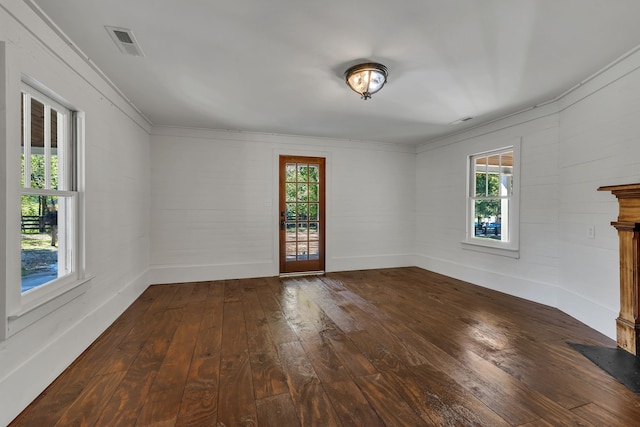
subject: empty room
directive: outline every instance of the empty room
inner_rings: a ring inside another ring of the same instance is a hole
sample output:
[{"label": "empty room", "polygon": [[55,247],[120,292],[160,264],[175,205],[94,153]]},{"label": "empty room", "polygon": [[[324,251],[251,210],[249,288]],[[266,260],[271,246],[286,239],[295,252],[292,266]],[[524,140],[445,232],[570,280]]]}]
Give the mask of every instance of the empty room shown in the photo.
[{"label": "empty room", "polygon": [[0,425],[23,426],[633,426],[640,420],[640,28],[640,2],[633,0],[448,0],[352,1],[0,0],[0,374]]}]

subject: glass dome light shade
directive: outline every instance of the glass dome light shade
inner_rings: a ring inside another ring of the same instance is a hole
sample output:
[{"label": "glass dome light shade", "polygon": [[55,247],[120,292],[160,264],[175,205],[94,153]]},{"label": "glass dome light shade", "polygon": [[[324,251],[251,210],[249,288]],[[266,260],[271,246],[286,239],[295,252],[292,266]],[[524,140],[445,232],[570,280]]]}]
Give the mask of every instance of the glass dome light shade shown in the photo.
[{"label": "glass dome light shade", "polygon": [[388,74],[387,69],[384,65],[376,63],[364,63],[349,68],[345,73],[345,79],[348,86],[353,90],[361,95],[361,98],[365,100],[370,99],[372,95],[380,90],[387,81]]}]

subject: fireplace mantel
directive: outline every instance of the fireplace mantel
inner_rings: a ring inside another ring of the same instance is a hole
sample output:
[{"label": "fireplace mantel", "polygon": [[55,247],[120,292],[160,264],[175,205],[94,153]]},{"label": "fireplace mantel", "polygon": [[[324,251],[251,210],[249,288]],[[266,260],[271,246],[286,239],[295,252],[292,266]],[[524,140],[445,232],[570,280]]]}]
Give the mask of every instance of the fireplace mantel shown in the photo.
[{"label": "fireplace mantel", "polygon": [[616,320],[617,340],[618,346],[636,355],[640,355],[640,183],[633,184],[606,186],[600,187],[597,191],[609,191],[618,198],[619,212],[617,220],[610,223],[618,230],[619,240],[620,264],[620,311],[619,316]]}]

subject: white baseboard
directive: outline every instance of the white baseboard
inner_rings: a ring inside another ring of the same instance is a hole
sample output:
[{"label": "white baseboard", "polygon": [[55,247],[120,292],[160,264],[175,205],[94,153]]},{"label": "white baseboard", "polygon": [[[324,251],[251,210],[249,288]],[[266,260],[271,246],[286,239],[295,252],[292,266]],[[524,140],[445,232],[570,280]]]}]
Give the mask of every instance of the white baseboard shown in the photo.
[{"label": "white baseboard", "polygon": [[[2,408],[0,412],[0,425],[7,425],[70,365],[103,331],[107,329],[128,306],[139,297],[149,285],[147,269],[136,278],[124,286],[108,300],[87,315],[79,319],[70,327],[36,353],[26,357],[23,363],[0,380],[0,400]],[[40,321],[47,321],[46,317]]]},{"label": "white baseboard", "polygon": [[279,268],[276,262],[270,261],[263,262],[222,264],[196,265],[181,265],[169,266],[156,265],[151,267],[150,272],[150,284],[157,284],[182,283],[205,281],[248,278],[277,276],[279,272]]},{"label": "white baseboard", "polygon": [[569,291],[556,285],[530,280],[526,278],[511,276],[476,268],[442,259],[420,255],[416,255],[414,264],[418,267],[487,288],[556,308],[571,316],[610,338],[615,339],[616,333],[615,320],[618,314],[610,309]]},{"label": "white baseboard", "polygon": [[326,260],[326,271],[331,272],[376,269],[381,268],[409,267],[414,265],[413,255],[407,254],[389,254],[385,255],[363,256],[333,257]]}]

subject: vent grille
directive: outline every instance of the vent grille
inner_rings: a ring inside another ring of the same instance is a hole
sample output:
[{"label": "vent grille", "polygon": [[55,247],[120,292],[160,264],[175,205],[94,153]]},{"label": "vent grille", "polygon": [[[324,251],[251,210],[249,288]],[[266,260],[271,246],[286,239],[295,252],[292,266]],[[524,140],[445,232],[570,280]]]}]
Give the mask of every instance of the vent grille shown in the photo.
[{"label": "vent grille", "polygon": [[144,56],[143,52],[131,30],[123,28],[114,27],[106,26],[107,31],[122,53],[134,56]]}]

